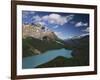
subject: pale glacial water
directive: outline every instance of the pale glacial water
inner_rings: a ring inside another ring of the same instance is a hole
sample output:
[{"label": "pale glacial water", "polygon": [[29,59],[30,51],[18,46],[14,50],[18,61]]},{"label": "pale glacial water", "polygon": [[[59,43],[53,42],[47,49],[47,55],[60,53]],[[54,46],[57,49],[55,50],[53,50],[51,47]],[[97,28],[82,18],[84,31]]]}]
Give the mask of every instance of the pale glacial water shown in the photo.
[{"label": "pale glacial water", "polygon": [[59,49],[47,51],[43,53],[42,53],[39,55],[32,56],[26,57],[22,59],[22,68],[24,69],[28,69],[37,67],[37,66],[48,62],[56,58],[57,57],[62,56],[67,58],[71,58],[72,57],[71,54],[72,50],[67,50],[63,48],[61,49]]}]

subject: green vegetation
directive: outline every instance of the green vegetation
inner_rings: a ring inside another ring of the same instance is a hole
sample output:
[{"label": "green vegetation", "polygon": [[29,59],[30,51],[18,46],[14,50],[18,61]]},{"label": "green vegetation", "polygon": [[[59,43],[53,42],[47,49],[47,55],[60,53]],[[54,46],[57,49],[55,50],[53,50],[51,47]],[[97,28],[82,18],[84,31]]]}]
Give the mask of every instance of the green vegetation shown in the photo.
[{"label": "green vegetation", "polygon": [[[48,67],[68,67],[68,66],[71,67],[71,66],[86,66],[86,65],[89,65],[88,61],[85,60],[84,62],[84,59],[83,58],[78,59],[78,58],[74,57],[73,58],[65,58],[65,57],[61,57],[62,56],[55,58],[55,59],[49,62],[38,66],[36,68],[48,68]],[[83,59],[83,60],[82,60]],[[86,62],[85,61],[86,61]]]},{"label": "green vegetation", "polygon": [[54,41],[40,40],[35,38],[29,37],[25,38],[27,39],[23,39],[22,45],[23,43],[22,47],[23,45],[23,57],[31,56],[32,55],[36,55],[40,53],[42,53],[49,50],[58,49],[65,47],[64,46],[59,44]]}]

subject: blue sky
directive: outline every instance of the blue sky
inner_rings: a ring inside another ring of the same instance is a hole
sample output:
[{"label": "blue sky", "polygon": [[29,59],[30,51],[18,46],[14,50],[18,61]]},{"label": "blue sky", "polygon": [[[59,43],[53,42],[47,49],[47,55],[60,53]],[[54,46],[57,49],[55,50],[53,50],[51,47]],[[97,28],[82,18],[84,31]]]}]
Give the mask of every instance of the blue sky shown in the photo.
[{"label": "blue sky", "polygon": [[77,36],[85,35],[89,34],[89,14],[85,14],[81,13],[83,14],[75,13],[70,13],[54,12],[47,12],[31,11],[22,11],[22,24],[33,24],[37,23],[42,24],[42,25],[47,27],[49,29],[55,32],[55,33],[58,37],[62,39],[66,39],[71,38]]}]

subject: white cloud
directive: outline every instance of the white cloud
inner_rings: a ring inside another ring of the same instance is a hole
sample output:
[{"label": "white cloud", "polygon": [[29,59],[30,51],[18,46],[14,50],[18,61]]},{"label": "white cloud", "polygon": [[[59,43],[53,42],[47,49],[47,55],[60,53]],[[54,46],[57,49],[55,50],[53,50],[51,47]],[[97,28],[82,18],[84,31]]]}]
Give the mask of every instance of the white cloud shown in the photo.
[{"label": "white cloud", "polygon": [[46,25],[46,23],[44,22],[36,22],[41,25]]},{"label": "white cloud", "polygon": [[46,21],[48,20],[48,16],[50,15],[45,15],[47,16],[43,16],[42,18],[45,22]]},{"label": "white cloud", "polygon": [[56,26],[52,27],[55,29],[59,27],[57,24]]},{"label": "white cloud", "polygon": [[83,34],[76,36],[68,38],[70,39],[78,39],[85,36],[89,35],[89,33],[83,33]]},{"label": "white cloud", "polygon": [[40,22],[41,21],[41,17],[38,15],[34,16],[32,17],[34,18],[32,18],[34,22]]},{"label": "white cloud", "polygon": [[75,27],[87,26],[88,26],[88,23],[84,23],[80,21],[81,22],[77,22],[75,25]]},{"label": "white cloud", "polygon": [[71,24],[75,24],[75,21],[70,21]]},{"label": "white cloud", "polygon": [[35,14],[35,12],[33,11],[28,12],[30,11],[24,11],[21,13],[23,13],[22,17],[24,18],[28,18],[28,15],[31,14]]},{"label": "white cloud", "polygon": [[27,18],[28,16],[28,12],[23,12],[22,16],[23,18]]},{"label": "white cloud", "polygon": [[73,19],[74,15],[70,15],[66,16],[66,18],[67,22]]},{"label": "white cloud", "polygon": [[57,32],[53,32],[57,35],[58,38],[63,39],[63,40],[67,38],[67,34],[66,37],[62,32],[58,31],[55,31]]},{"label": "white cloud", "polygon": [[89,35],[89,27],[88,27],[85,29],[81,31],[86,32],[78,36],[78,38],[88,35]]},{"label": "white cloud", "polygon": [[51,24],[54,24],[63,25],[69,21],[72,20],[74,15],[62,16],[58,14],[49,14],[51,15],[47,15],[42,17],[42,20],[47,21]]},{"label": "white cloud", "polygon": [[89,27],[85,28],[87,29],[81,30],[84,32],[89,32]]},{"label": "white cloud", "polygon": [[62,16],[59,14],[48,14],[50,15],[46,15],[41,17],[39,15],[33,16],[32,20],[33,18],[33,22],[38,22],[42,21],[43,22],[44,21],[45,23],[45,21],[51,24],[62,25],[63,25],[73,19],[74,15]]},{"label": "white cloud", "polygon": [[29,14],[35,14],[35,12],[34,11],[30,11]]},{"label": "white cloud", "polygon": [[89,35],[89,33],[85,33],[83,34],[82,34],[78,37],[82,37],[88,35]]},{"label": "white cloud", "polygon": [[57,32],[53,32],[57,35],[61,35],[63,33],[59,31],[60,32],[55,31]]}]

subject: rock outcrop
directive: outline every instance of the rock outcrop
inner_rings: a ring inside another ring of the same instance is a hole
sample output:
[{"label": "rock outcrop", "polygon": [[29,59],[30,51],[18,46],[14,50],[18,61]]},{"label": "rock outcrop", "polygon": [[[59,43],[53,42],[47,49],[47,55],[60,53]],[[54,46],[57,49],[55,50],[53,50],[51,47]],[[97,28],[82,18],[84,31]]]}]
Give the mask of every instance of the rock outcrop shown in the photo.
[{"label": "rock outcrop", "polygon": [[22,30],[23,34],[23,38],[31,37],[42,40],[53,40],[54,41],[57,37],[54,32],[50,30],[46,27],[39,24],[35,24],[33,25],[23,25],[23,32]]}]

